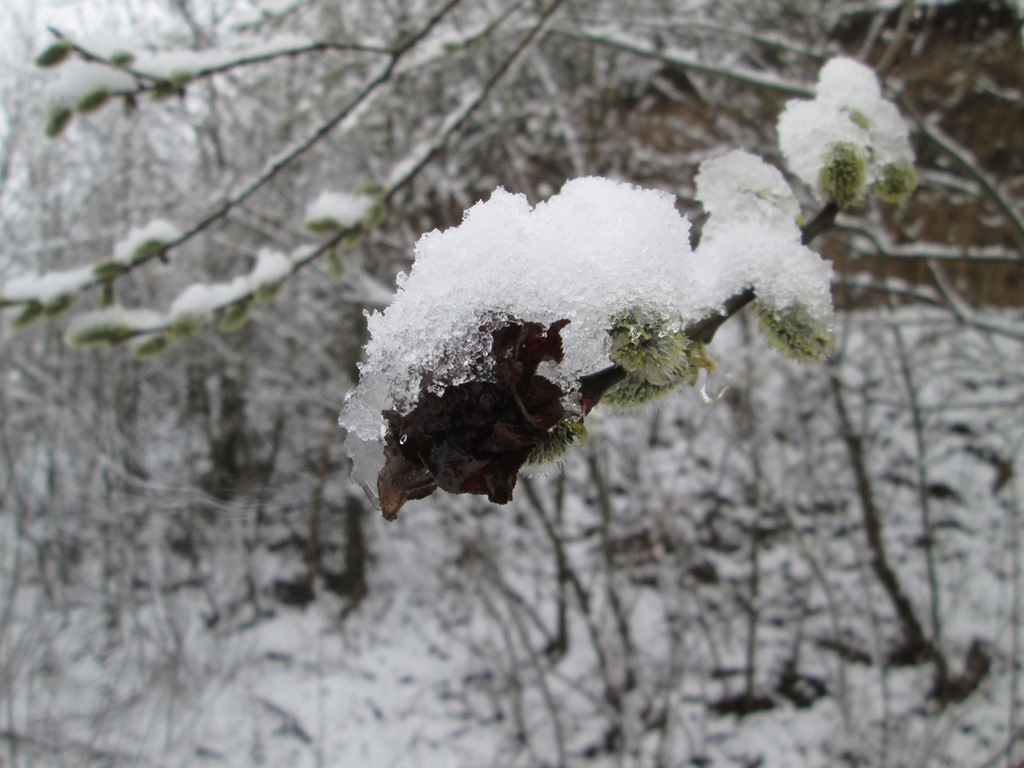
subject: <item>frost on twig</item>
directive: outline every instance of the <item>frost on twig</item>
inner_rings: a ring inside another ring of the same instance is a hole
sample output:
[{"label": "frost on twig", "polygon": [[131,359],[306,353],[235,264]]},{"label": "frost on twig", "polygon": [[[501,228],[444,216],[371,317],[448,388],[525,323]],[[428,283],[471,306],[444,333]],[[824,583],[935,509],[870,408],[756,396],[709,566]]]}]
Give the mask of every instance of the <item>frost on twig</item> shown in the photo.
[{"label": "frost on twig", "polygon": [[[387,520],[394,519],[403,504],[435,491],[484,494],[495,503],[509,502],[522,464],[551,457],[584,436],[583,419],[600,400],[627,406],[696,381],[700,370],[715,367],[704,346],[713,334],[713,318],[736,312],[755,295],[783,329],[797,335],[807,325],[826,338],[831,316],[828,266],[801,243],[796,201],[781,175],[753,155],[734,153],[704,166],[698,190],[712,216],[696,254],[689,245],[689,222],[677,212],[673,196],[595,177],[570,180],[559,194],[531,209],[525,198],[500,189],[467,212],[461,226],[421,237],[411,274],[398,277],[399,290],[390,307],[369,317],[370,339],[358,386],[348,397],[339,422],[348,430],[346,446],[353,461],[353,476],[378,502]],[[785,325],[794,316],[803,326]]]}]

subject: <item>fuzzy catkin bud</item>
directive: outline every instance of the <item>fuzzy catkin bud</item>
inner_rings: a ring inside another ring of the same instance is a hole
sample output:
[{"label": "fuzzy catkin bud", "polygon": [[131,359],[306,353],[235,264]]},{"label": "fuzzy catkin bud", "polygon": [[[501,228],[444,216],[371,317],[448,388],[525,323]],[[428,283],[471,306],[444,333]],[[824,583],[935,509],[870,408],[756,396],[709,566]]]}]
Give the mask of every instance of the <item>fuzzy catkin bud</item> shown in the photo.
[{"label": "fuzzy catkin bud", "polygon": [[98,322],[98,323],[82,327],[68,333],[65,338],[65,342],[68,346],[81,348],[86,347],[113,345],[123,342],[132,337],[134,333],[133,329],[125,323],[111,322]]},{"label": "fuzzy catkin bud", "polygon": [[601,403],[613,407],[623,409],[637,408],[658,399],[676,389],[682,382],[663,385],[653,384],[637,374],[629,374],[625,379],[609,389],[602,398]]},{"label": "fuzzy catkin bud", "polygon": [[611,344],[608,355],[611,361],[631,374],[635,374],[651,384],[662,386],[678,383],[687,375],[689,367],[687,355],[688,340],[681,331],[670,328],[667,321],[643,315],[635,311],[626,311],[613,318],[610,334]]},{"label": "fuzzy catkin bud", "polygon": [[872,190],[873,194],[885,202],[894,203],[904,202],[917,189],[917,179],[916,172],[911,164],[906,162],[898,162],[886,165],[883,169],[881,178],[873,185]]},{"label": "fuzzy catkin bud", "polygon": [[125,264],[119,261],[112,259],[95,264],[92,269],[92,273],[97,280],[105,281],[114,279],[120,276],[126,272],[127,268]]},{"label": "fuzzy catkin bud", "polygon": [[74,294],[62,294],[48,301],[43,308],[43,313],[49,317],[54,317],[63,314],[71,307],[74,302],[75,298]]},{"label": "fuzzy catkin bud", "polygon": [[224,333],[233,333],[239,331],[248,323],[249,317],[249,312],[251,304],[251,300],[244,300],[233,303],[225,308],[218,324],[219,330]]},{"label": "fuzzy catkin bud", "polygon": [[37,301],[30,301],[24,305],[23,309],[17,315],[12,322],[13,328],[17,330],[23,329],[29,325],[42,314],[44,309],[42,304]]},{"label": "fuzzy catkin bud", "polygon": [[116,67],[127,68],[134,62],[135,56],[132,52],[125,50],[120,50],[113,53],[110,58],[110,63]]},{"label": "fuzzy catkin bud", "polygon": [[62,63],[66,60],[73,50],[73,46],[69,41],[62,40],[54,43],[48,47],[36,57],[35,62],[36,66],[43,68],[50,68],[55,67]]},{"label": "fuzzy catkin bud", "polygon": [[332,280],[336,281],[342,278],[344,271],[343,263],[337,249],[331,248],[325,253],[324,264],[327,274]]},{"label": "fuzzy catkin bud", "polygon": [[134,264],[147,260],[163,251],[169,245],[166,241],[156,238],[152,238],[144,241],[136,247],[131,256],[131,262]]},{"label": "fuzzy catkin bud", "polygon": [[168,334],[170,339],[186,338],[194,334],[203,326],[205,321],[201,315],[190,313],[184,313],[175,317],[171,322]]},{"label": "fuzzy catkin bud", "polygon": [[146,339],[135,345],[132,350],[132,356],[137,359],[142,360],[152,359],[164,353],[167,349],[169,345],[169,341],[166,335],[162,334],[157,334]]},{"label": "fuzzy catkin bud", "polygon": [[826,358],[834,343],[834,338],[829,328],[813,317],[806,307],[798,304],[778,310],[758,305],[759,324],[769,346],[793,360],[820,362]]},{"label": "fuzzy catkin bud", "polygon": [[76,105],[76,110],[81,114],[87,114],[98,111],[107,103],[110,98],[110,91],[105,88],[99,88],[90,92],[78,101]]},{"label": "fuzzy catkin bud", "polygon": [[254,292],[254,296],[256,303],[267,303],[273,300],[279,291],[283,284],[283,280],[263,283],[257,286]]},{"label": "fuzzy catkin bud", "polygon": [[45,135],[49,138],[54,138],[60,135],[70,123],[73,115],[72,110],[66,107],[56,107],[50,113],[48,117],[45,129]]},{"label": "fuzzy catkin bud", "polygon": [[833,144],[829,151],[828,156],[819,176],[819,189],[826,198],[843,208],[860,198],[867,181],[867,164],[866,159],[856,145],[846,142]]},{"label": "fuzzy catkin bud", "polygon": [[554,426],[549,432],[549,443],[537,446],[528,457],[525,464],[534,466],[546,464],[557,460],[566,454],[571,448],[585,444],[590,436],[582,422],[564,421]]}]

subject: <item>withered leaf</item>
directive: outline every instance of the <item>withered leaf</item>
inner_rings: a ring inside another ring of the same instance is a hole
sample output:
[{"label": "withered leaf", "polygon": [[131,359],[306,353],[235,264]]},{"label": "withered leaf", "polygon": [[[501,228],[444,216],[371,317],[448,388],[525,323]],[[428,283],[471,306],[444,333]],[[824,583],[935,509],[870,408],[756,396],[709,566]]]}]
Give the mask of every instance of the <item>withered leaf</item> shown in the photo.
[{"label": "withered leaf", "polygon": [[378,493],[385,518],[392,521],[405,502],[427,496],[437,488],[452,493],[485,494],[492,503],[503,504],[511,500],[519,470],[536,447],[548,444],[550,429],[567,417],[561,388],[535,372],[542,361],[562,362],[563,352],[560,331],[570,321],[561,319],[547,326],[512,318],[503,320],[491,332],[492,380],[476,380],[447,387],[440,396],[423,385],[416,405],[405,415],[391,409],[383,413],[387,427],[385,442],[385,465],[378,476]]}]

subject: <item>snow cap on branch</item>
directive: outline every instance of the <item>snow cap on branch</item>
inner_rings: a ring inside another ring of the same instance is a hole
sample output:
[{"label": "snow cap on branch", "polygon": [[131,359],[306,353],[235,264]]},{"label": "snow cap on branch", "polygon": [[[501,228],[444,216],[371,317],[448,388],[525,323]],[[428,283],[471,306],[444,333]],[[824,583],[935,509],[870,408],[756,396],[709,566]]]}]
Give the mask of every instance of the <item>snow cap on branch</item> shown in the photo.
[{"label": "snow cap on branch", "polygon": [[696,180],[697,196],[711,215],[703,231],[701,243],[696,252],[696,274],[705,295],[721,301],[747,288],[753,288],[761,305],[780,310],[799,303],[814,317],[827,324],[831,318],[832,307],[830,289],[832,266],[800,241],[802,234],[797,224],[799,205],[781,173],[758,157],[746,152],[738,150],[702,163]]},{"label": "snow cap on branch", "polygon": [[214,311],[248,296],[253,288],[249,275],[240,275],[230,282],[207,284],[193,284],[182,291],[172,304],[169,313],[172,318],[188,315],[203,316],[211,315]]},{"label": "snow cap on branch", "polygon": [[166,317],[160,313],[148,310],[126,308],[119,305],[80,314],[69,323],[65,336],[66,343],[73,347],[85,347],[118,344],[138,334],[162,327],[166,322]]},{"label": "snow cap on branch", "polygon": [[314,232],[330,232],[347,229],[352,229],[363,223],[377,201],[370,195],[342,192],[324,191],[307,209],[304,217],[305,227]]},{"label": "snow cap on branch", "polygon": [[45,305],[63,296],[75,295],[94,280],[92,267],[87,266],[68,270],[47,272],[42,274],[22,274],[0,285],[0,302],[7,301],[14,303],[34,301]]},{"label": "snow cap on branch", "polygon": [[250,276],[252,283],[255,287],[278,284],[290,274],[293,268],[292,260],[284,254],[271,249],[264,248],[258,253],[256,262]]},{"label": "snow cap on branch", "polygon": [[829,289],[830,267],[801,243],[797,203],[781,174],[751,154],[735,152],[704,164],[698,178],[698,192],[712,214],[696,256],[689,249],[689,222],[677,212],[672,195],[595,177],[572,180],[553,198],[532,208],[525,197],[500,190],[467,211],[460,226],[425,234],[417,243],[412,271],[398,276],[398,291],[388,309],[368,316],[369,338],[357,388],[348,395],[339,421],[348,432],[346,448],[353,461],[353,478],[378,500],[386,519],[393,519],[403,504],[441,490],[485,494],[497,504],[509,501],[521,465],[554,455],[586,434],[581,421],[605,393],[621,404],[650,399],[685,383],[695,383],[699,368],[715,368],[704,349],[705,338],[687,336],[691,324],[713,317],[752,288],[760,300],[772,341],[782,350],[801,359],[820,357],[826,347],[831,308]]},{"label": "snow cap on branch", "polygon": [[614,315],[630,309],[668,318],[680,329],[695,312],[688,221],[677,212],[672,195],[590,176],[568,182],[559,194],[532,208],[526,198],[500,189],[467,211],[461,226],[425,234],[417,244],[411,274],[398,276],[399,289],[390,307],[369,317],[370,340],[358,387],[347,400],[340,422],[349,431],[348,448],[355,461],[354,477],[371,490],[383,462],[384,410],[404,412],[413,407],[423,388],[440,395],[448,388],[494,376],[493,333],[509,318],[543,327],[569,320],[558,328],[563,352],[556,364],[554,355],[541,365],[539,373],[561,389],[569,402],[578,395],[580,377],[610,364],[608,332]]},{"label": "snow cap on branch", "polygon": [[57,74],[47,87],[47,94],[51,105],[72,108],[82,104],[91,94],[100,93],[132,92],[136,87],[136,82],[131,75],[119,69],[102,64],[76,59],[68,61],[60,67]]},{"label": "snow cap on branch", "polygon": [[181,232],[175,225],[165,219],[156,219],[143,226],[132,228],[125,237],[115,245],[113,257],[115,261],[126,264],[137,262],[146,259],[180,237]]}]

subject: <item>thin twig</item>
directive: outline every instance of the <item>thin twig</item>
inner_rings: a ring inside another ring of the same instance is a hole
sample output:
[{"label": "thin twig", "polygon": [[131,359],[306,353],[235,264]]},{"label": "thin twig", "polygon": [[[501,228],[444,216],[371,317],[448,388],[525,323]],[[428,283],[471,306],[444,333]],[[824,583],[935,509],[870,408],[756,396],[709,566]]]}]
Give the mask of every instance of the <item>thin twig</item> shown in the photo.
[{"label": "thin twig", "polygon": [[910,23],[913,16],[914,0],[903,0],[895,33],[889,45],[875,68],[880,79],[884,83],[888,74],[895,62],[908,35]]},{"label": "thin twig", "polygon": [[761,71],[740,66],[730,67],[708,64],[698,52],[680,51],[667,52],[642,46],[633,39],[582,29],[556,28],[554,32],[573,39],[586,40],[680,67],[687,70],[726,77],[742,83],[802,97],[812,97],[815,89],[804,84],[769,75]]},{"label": "thin twig", "polygon": [[866,464],[862,437],[854,431],[847,409],[841,383],[834,373],[829,377],[843,440],[847,447],[861,508],[863,525],[871,555],[870,560],[871,567],[893,605],[901,630],[903,646],[920,658],[931,660],[936,664],[936,677],[942,682],[948,678],[948,664],[932,641],[928,639],[913,607],[887,557],[882,531],[882,517],[875,503],[875,495]]}]

